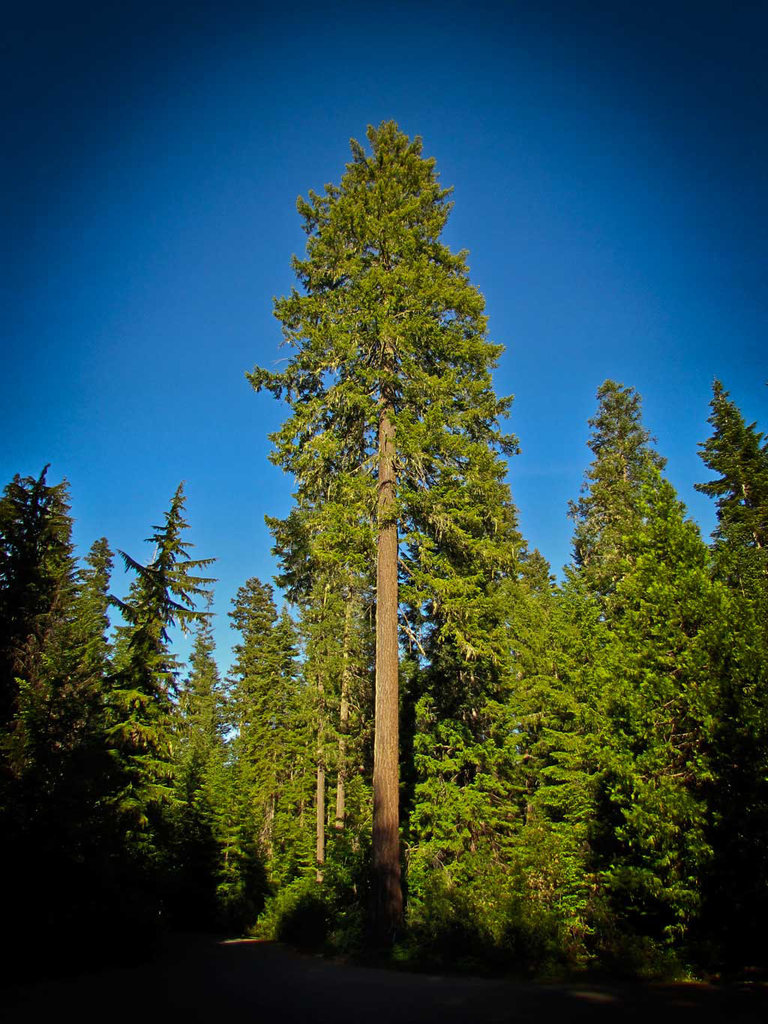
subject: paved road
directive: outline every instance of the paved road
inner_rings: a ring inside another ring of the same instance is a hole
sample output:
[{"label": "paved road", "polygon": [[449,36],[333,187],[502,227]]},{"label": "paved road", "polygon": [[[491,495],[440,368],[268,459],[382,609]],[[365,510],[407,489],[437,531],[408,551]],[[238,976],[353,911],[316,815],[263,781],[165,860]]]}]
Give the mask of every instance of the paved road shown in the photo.
[{"label": "paved road", "polygon": [[486,979],[417,974],[335,964],[316,957],[298,954],[277,945],[249,940],[222,942],[200,937],[187,937],[172,941],[162,957],[152,963],[33,986],[19,986],[0,996],[0,1017],[6,1021],[62,1021],[91,1022],[188,1022],[269,1024],[460,1024],[477,1021],[481,1024],[563,1024],[570,1022],[709,1024],[768,1024],[768,991],[764,985],[719,989],[704,985],[583,984],[542,985]]}]

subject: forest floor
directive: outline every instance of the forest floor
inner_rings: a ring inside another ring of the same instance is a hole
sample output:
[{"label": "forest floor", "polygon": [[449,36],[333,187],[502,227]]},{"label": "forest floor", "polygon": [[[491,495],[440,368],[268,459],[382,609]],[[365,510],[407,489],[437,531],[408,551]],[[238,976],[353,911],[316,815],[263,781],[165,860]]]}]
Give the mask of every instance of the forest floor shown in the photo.
[{"label": "forest floor", "polygon": [[[768,985],[755,983],[720,987],[699,983],[652,984],[639,982],[546,984],[434,974],[421,974],[336,963],[275,944],[251,940],[220,941],[207,936],[173,936],[154,959],[138,966],[86,972],[72,978],[16,985],[0,993],[0,1019],[33,1023],[54,1020],[125,1022],[237,1022],[292,1024],[449,1024],[476,1021],[486,1024],[564,1024],[574,1021],[698,1024],[720,1021],[730,1024],[764,1024],[768,1019]],[[41,942],[34,956],[54,959],[57,944]]]}]

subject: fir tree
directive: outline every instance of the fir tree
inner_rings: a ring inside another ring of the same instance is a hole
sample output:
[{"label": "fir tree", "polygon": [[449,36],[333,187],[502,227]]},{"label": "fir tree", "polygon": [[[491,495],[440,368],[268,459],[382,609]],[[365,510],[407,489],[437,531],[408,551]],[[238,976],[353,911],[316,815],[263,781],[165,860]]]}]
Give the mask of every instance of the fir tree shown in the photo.
[{"label": "fir tree", "polygon": [[573,546],[575,564],[582,580],[604,604],[610,604],[611,596],[618,583],[625,557],[625,539],[637,525],[641,488],[655,470],[662,471],[666,462],[652,447],[650,435],[641,422],[641,398],[633,388],[606,379],[597,392],[598,408],[596,416],[588,421],[592,431],[588,446],[595,457],[587,471],[581,497],[570,505],[570,514],[575,523]]},{"label": "fir tree", "polygon": [[[514,820],[514,724],[509,703],[512,668],[507,616],[509,588],[515,588],[521,543],[508,493],[498,492],[498,530],[488,537],[482,529],[461,539],[461,546],[452,549],[456,536],[445,536],[429,544],[434,597],[423,605],[420,650],[423,666],[411,674],[408,697],[415,700],[415,788],[409,824],[409,886],[417,919],[431,914],[436,896],[430,876],[438,863],[450,890],[466,889],[467,895],[484,879],[483,905],[501,895],[498,875]],[[457,511],[455,522],[460,531],[473,526]],[[410,587],[403,587],[413,603],[409,613],[416,620],[418,611]]]},{"label": "fir tree", "polygon": [[226,755],[224,695],[215,656],[215,648],[210,618],[205,618],[197,624],[188,673],[180,688],[175,717],[175,731],[176,853],[174,865],[175,915],[177,920],[199,927],[201,923],[212,924],[218,919],[217,892],[222,870],[227,794],[224,777]]},{"label": "fir tree", "polygon": [[303,674],[309,689],[315,696],[316,806],[316,841],[317,881],[323,881],[329,823],[328,800],[334,801],[332,856],[340,855],[345,865],[332,864],[334,884],[361,868],[358,852],[363,848],[356,834],[347,841],[340,836],[347,824],[369,819],[370,710],[372,691],[372,642],[370,625],[374,616],[373,580],[371,566],[376,556],[372,525],[361,500],[360,479],[350,488],[337,481],[320,500],[313,500],[311,485],[300,486],[296,504],[285,521],[266,517],[275,538],[273,553],[279,557],[281,572],[275,579],[298,610],[304,653]]},{"label": "fir tree", "polygon": [[714,937],[719,956],[736,964],[761,943],[768,903],[768,861],[764,839],[768,826],[768,626],[768,444],[754,424],[748,424],[719,381],[714,382],[710,421],[714,433],[700,446],[702,461],[717,477],[695,487],[717,501],[717,525],[713,535],[714,574],[730,588],[732,609],[728,627],[729,661],[724,677],[723,694],[712,745],[712,758],[716,781],[713,794],[714,819],[712,831],[713,865],[706,886],[705,928]]},{"label": "fir tree", "polygon": [[509,857],[518,881],[521,921],[532,933],[545,935],[564,959],[577,964],[589,957],[597,910],[595,875],[592,853],[597,775],[593,744],[603,724],[589,670],[600,650],[603,627],[595,605],[572,578],[563,588],[555,587],[545,560],[536,550],[522,561],[521,585],[510,589],[510,638],[514,648],[513,675],[508,711],[517,755],[515,768],[517,820]]},{"label": "fir tree", "polygon": [[295,629],[288,615],[276,613],[272,588],[254,577],[238,590],[230,616],[242,639],[234,648],[235,660],[231,670],[230,711],[236,735],[233,740],[240,815],[247,833],[254,837],[271,882],[279,885],[302,871],[308,862],[309,829],[304,826],[310,805],[309,766],[310,741],[304,694],[299,682]]},{"label": "fir tree", "polygon": [[156,527],[148,540],[154,547],[153,559],[145,566],[121,551],[125,566],[136,574],[126,601],[111,597],[125,621],[117,629],[115,668],[111,682],[109,735],[119,763],[119,778],[116,808],[126,827],[129,844],[134,843],[141,856],[154,856],[161,809],[172,797],[171,776],[172,727],[178,663],[170,648],[170,629],[178,625],[185,632],[207,614],[195,609],[196,599],[207,594],[206,586],[213,580],[193,573],[210,565],[213,559],[190,559],[190,544],[182,538],[188,526],[184,518],[183,485],[178,486],[162,524]]},{"label": "fir tree", "polygon": [[106,588],[109,549],[103,548],[98,583],[78,575],[72,549],[67,484],[47,485],[45,470],[39,479],[15,477],[0,503],[2,531],[4,669],[13,675],[13,689],[4,689],[12,715],[3,730],[0,799],[3,830],[4,879],[13,885],[4,902],[10,922],[40,927],[53,920],[71,930],[73,943],[86,932],[103,892],[103,859],[99,845],[105,829],[108,763],[104,733],[104,704],[102,694],[105,642],[103,608],[103,595],[97,600],[95,590]]},{"label": "fir tree", "polygon": [[62,774],[62,762],[76,743],[84,719],[88,718],[93,679],[86,679],[81,637],[78,638],[76,569],[72,546],[67,484],[47,485],[45,469],[39,479],[16,477],[5,492],[0,508],[2,551],[2,622],[5,707],[10,713],[2,738],[6,772],[41,800],[52,795]]},{"label": "fir tree", "polygon": [[716,479],[695,486],[698,491],[716,499],[717,513],[717,526],[714,533],[714,549],[719,574],[729,585],[754,601],[763,602],[763,613],[768,605],[768,443],[754,423],[747,425],[741,413],[719,381],[714,381],[710,420],[713,430],[713,435],[700,445],[701,457],[708,469],[717,475]]},{"label": "fir tree", "polygon": [[[194,779],[207,761],[216,756],[222,747],[225,728],[224,721],[224,694],[215,655],[215,645],[210,617],[199,621],[196,627],[193,648],[189,660],[189,671],[182,684],[178,698],[180,752],[192,762],[190,776]],[[212,615],[209,601],[208,616]]]},{"label": "fir tree", "polygon": [[109,605],[109,589],[111,573],[113,565],[113,557],[106,538],[101,538],[93,543],[85,559],[86,565],[78,573],[80,596],[79,620],[84,636],[86,647],[84,656],[94,674],[102,678],[106,677],[110,670],[110,645],[107,634],[110,626],[108,613]]},{"label": "fir tree", "polygon": [[[281,374],[257,368],[249,377],[256,389],[266,388],[289,401],[291,416],[274,436],[274,461],[293,473],[314,502],[343,493],[358,496],[356,518],[367,515],[375,521],[377,608],[373,853],[378,927],[381,937],[391,937],[402,920],[399,843],[398,640],[398,554],[405,566],[430,562],[430,545],[437,538],[450,536],[455,549],[471,543],[476,531],[492,532],[497,511],[488,502],[496,498],[503,470],[488,472],[494,447],[511,452],[514,442],[499,432],[498,421],[510,403],[495,396],[489,373],[501,350],[487,341],[482,295],[469,283],[465,252],[453,255],[439,239],[450,209],[449,190],[439,187],[434,161],[421,157],[421,139],[410,140],[390,121],[367,131],[372,154],[352,140],[352,158],[340,183],[297,203],[308,236],[307,259],[293,262],[304,291],[276,301],[275,312],[296,355]],[[462,643],[460,592],[452,596],[447,581],[440,596],[445,600],[444,630]],[[421,576],[413,569],[411,583],[422,588],[427,601],[433,576],[451,577],[448,560],[438,565],[434,559]]]},{"label": "fir tree", "polygon": [[649,435],[641,423],[639,395],[609,381],[602,386],[590,446],[596,457],[588,471],[582,499],[571,507],[575,520],[575,568],[570,572],[568,586],[586,594],[598,613],[597,643],[583,665],[587,696],[597,709],[592,755],[598,770],[594,824],[590,830],[595,878],[611,900],[611,925],[619,945],[635,933],[653,941],[673,943],[691,934],[701,910],[702,883],[711,862],[712,791],[714,776],[712,749],[726,675],[727,595],[710,580],[707,551],[670,484],[660,476],[664,461],[649,445]]},{"label": "fir tree", "polygon": [[74,588],[74,565],[70,535],[71,529],[67,484],[48,485],[46,465],[39,478],[16,476],[5,489],[0,504],[0,727],[6,728],[18,713],[18,682],[21,662],[32,657],[43,641],[55,610],[64,607]]},{"label": "fir tree", "polygon": [[615,595],[619,611],[611,624],[611,635],[600,670],[604,683],[603,698],[609,725],[602,753],[605,791],[616,815],[613,852],[605,876],[617,907],[633,927],[667,940],[684,936],[700,910],[701,882],[710,860],[708,792],[713,778],[710,752],[721,695],[724,657],[727,651],[727,594],[709,579],[707,551],[694,524],[686,517],[670,483],[659,479],[643,488],[641,525],[626,539],[626,570]]}]

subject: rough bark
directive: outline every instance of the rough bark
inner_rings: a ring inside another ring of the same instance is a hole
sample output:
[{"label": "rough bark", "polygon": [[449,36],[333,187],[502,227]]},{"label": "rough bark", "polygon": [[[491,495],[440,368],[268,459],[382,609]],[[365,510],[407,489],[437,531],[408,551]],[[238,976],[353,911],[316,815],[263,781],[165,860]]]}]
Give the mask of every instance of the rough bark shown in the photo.
[{"label": "rough bark", "polygon": [[264,850],[268,861],[271,861],[274,855],[273,835],[276,799],[274,794],[271,794],[267,802],[261,834],[262,846]]},{"label": "rough bark", "polygon": [[320,709],[320,713],[318,721],[317,748],[316,797],[316,879],[318,883],[322,883],[324,877],[322,867],[325,860],[325,776],[324,753],[324,721],[323,710],[324,688],[322,679],[318,678],[318,694]]},{"label": "rough bark", "polygon": [[378,480],[378,527],[376,641],[375,725],[373,795],[373,853],[375,930],[380,941],[391,942],[401,922],[403,905],[400,873],[399,828],[398,645],[398,581],[397,574],[398,540],[394,509],[396,485],[394,431],[391,403],[383,402],[379,423]]},{"label": "rough bark", "polygon": [[345,616],[343,642],[343,663],[341,681],[339,734],[338,741],[338,766],[336,796],[335,825],[336,830],[343,830],[346,816],[345,797],[346,769],[346,738],[348,729],[349,717],[350,650],[352,607],[351,596],[345,605]]}]

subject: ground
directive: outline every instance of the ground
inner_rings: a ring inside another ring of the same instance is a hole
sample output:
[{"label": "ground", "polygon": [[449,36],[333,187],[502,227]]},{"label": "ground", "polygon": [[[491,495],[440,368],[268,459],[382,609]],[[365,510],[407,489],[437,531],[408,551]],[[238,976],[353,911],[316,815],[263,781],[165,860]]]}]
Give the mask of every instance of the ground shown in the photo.
[{"label": "ground", "polygon": [[[76,978],[12,986],[0,995],[0,1016],[5,1021],[69,1020],[109,1022],[128,1021],[233,1022],[307,1024],[454,1024],[477,1021],[486,1024],[565,1024],[576,1021],[694,1024],[723,1021],[729,1024],[764,1024],[768,1019],[768,986],[754,983],[722,988],[703,984],[579,983],[551,985],[403,972],[340,964],[257,940],[217,940],[200,936],[177,936],[167,943],[160,956],[139,966],[82,974]],[[56,956],[55,942],[39,951],[52,958]]]}]

